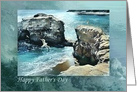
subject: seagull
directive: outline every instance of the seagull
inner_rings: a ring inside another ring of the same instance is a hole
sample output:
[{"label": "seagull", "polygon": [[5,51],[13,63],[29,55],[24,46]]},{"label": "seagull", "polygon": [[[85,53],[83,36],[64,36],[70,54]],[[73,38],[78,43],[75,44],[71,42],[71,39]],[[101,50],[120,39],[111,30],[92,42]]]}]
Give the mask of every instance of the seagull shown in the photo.
[{"label": "seagull", "polygon": [[50,47],[50,45],[49,47],[45,41],[45,39],[41,39],[41,40],[43,44],[41,47],[44,48],[45,46],[48,50],[49,52]]}]

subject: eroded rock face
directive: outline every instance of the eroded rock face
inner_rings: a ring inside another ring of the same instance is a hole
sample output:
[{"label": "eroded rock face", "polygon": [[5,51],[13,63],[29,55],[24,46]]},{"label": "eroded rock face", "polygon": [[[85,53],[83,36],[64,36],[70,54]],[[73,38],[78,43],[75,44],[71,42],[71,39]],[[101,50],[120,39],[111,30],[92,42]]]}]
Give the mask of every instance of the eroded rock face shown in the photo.
[{"label": "eroded rock face", "polygon": [[91,26],[82,25],[78,26],[75,30],[77,35],[77,39],[85,42],[91,43],[95,43],[96,42],[94,38],[96,38],[103,34],[103,31],[99,28],[98,28]]},{"label": "eroded rock face", "polygon": [[77,35],[77,39],[79,39],[74,43],[74,47],[73,45],[74,51],[73,56],[79,61],[76,61],[80,64],[78,65],[87,65],[85,64],[95,65],[99,62],[108,62],[109,60],[109,39],[108,35],[104,35],[106,34],[99,28],[91,26],[81,25],[82,26],[78,26],[75,30]]},{"label": "eroded rock face", "polygon": [[41,39],[45,39],[48,44],[51,45],[59,44],[65,41],[64,32],[64,23],[60,20],[51,15],[48,15],[40,13],[41,14],[37,14],[33,16],[35,17],[23,19],[22,18],[21,25],[21,30],[28,30],[30,33],[30,35],[37,34],[35,35]]},{"label": "eroded rock face", "polygon": [[99,59],[99,63],[106,62],[110,61],[109,60],[109,39],[108,35],[101,35],[99,39],[99,45],[98,49],[97,56]]},{"label": "eroded rock face", "polygon": [[96,57],[95,53],[97,50],[95,46],[93,46],[95,45],[91,43],[91,44],[87,42],[81,41],[77,41],[74,45],[74,51],[73,55],[78,61],[79,65],[83,65],[87,64],[96,65],[98,61],[97,57]]},{"label": "eroded rock face", "polygon": [[39,13],[30,18],[26,18],[22,19],[22,20],[19,24],[18,28],[19,30],[18,35],[18,39],[19,43],[21,41],[26,41],[27,39],[27,43],[38,46],[41,46],[42,44],[41,39],[45,39],[45,41],[49,46],[60,47],[68,46],[72,46],[72,43],[67,41],[65,38],[64,33],[65,29],[64,31],[64,22],[56,18],[52,15],[48,15],[43,13]]}]

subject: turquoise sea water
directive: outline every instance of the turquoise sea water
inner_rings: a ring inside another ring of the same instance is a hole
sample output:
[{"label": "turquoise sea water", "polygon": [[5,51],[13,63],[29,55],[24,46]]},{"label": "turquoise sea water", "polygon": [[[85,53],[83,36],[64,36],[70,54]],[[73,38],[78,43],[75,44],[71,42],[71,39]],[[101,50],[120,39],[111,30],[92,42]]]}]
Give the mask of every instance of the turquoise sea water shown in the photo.
[{"label": "turquoise sea water", "polygon": [[[57,63],[62,61],[63,60],[67,58],[72,66],[73,64],[74,66],[74,59],[72,55],[73,51],[73,48],[71,47],[59,48],[51,47],[49,53],[48,51],[45,47],[45,49],[40,49],[29,51],[18,53],[18,75],[21,76],[26,76],[30,75],[30,77],[32,73],[36,74],[36,76],[38,72],[40,77],[41,76],[49,75],[46,71],[57,64]],[[89,25],[97,27],[100,27],[105,33],[109,35],[109,15],[105,16],[89,15],[77,15],[76,13],[72,12],[61,11],[53,10],[49,10],[45,11],[39,10],[34,11],[28,10],[24,11],[18,11],[18,21],[19,23],[22,19],[23,18],[31,17],[38,13],[44,13],[50,15],[52,15],[60,20],[62,20],[65,24],[65,37],[67,40],[76,41],[77,39],[75,31],[75,28],[80,25]],[[44,71],[44,73],[39,73],[40,71]]]}]

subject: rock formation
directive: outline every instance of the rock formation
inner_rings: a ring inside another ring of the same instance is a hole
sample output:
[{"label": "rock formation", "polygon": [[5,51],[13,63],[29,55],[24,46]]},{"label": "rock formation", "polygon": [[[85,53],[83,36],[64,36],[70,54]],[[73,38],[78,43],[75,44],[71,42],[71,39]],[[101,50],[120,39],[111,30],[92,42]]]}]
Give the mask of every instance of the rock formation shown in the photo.
[{"label": "rock formation", "polygon": [[87,65],[85,64],[95,65],[100,62],[108,62],[109,60],[109,39],[108,35],[104,35],[106,34],[99,28],[91,26],[81,25],[82,26],[78,26],[75,30],[77,35],[77,39],[78,39],[74,44],[73,49],[74,47],[74,51],[73,56],[79,61],[76,61],[80,64],[78,65]]},{"label": "rock formation", "polygon": [[58,74],[63,71],[66,71],[70,66],[69,61],[65,60],[67,61],[63,61],[59,63],[55,66],[52,68],[52,73],[54,74]]},{"label": "rock formation", "polygon": [[[19,34],[18,39],[19,41],[28,39],[29,37],[30,39],[30,44],[38,45],[39,46],[41,44],[40,39],[45,39],[46,43],[48,43],[49,46],[61,47],[68,46],[72,46],[72,43],[69,42],[65,39],[64,34],[64,22],[63,22],[60,20],[56,18],[52,15],[47,15],[42,13],[38,13],[40,14],[37,14],[30,18],[26,18],[22,19],[22,20],[19,24],[19,29],[18,36]],[[27,35],[28,33],[29,31],[29,35]]]},{"label": "rock formation", "polygon": [[62,71],[60,75],[61,76],[108,76],[109,74],[109,64],[107,63],[101,63],[95,66],[90,65],[78,66],[72,66],[68,69],[66,71]]},{"label": "rock formation", "polygon": [[109,10],[69,10],[66,12],[73,12],[79,15],[94,15],[101,16],[105,16],[109,15]]}]

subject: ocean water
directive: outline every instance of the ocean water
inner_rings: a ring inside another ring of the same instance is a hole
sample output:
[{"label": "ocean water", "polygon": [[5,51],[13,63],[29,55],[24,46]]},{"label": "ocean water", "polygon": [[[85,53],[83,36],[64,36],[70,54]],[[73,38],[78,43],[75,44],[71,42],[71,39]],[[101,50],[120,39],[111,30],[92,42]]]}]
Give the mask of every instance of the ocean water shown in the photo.
[{"label": "ocean water", "polygon": [[[18,53],[18,75],[21,76],[31,76],[32,74],[35,75],[43,76],[47,75],[48,77],[48,71],[58,63],[62,61],[67,59],[69,61],[70,65],[74,65],[74,60],[75,60],[72,55],[73,51],[73,48],[71,47],[59,48],[51,47],[49,52],[46,48],[44,49],[40,49],[29,51]],[[21,18],[31,17],[38,13],[44,13],[50,15],[52,15],[57,18],[61,20],[65,23],[65,37],[67,40],[76,41],[77,39],[75,31],[75,28],[80,25],[89,25],[97,27],[100,27],[105,33],[109,35],[109,15],[105,16],[89,15],[77,15],[76,13],[72,12],[61,11],[55,10],[45,10],[47,11],[36,10],[32,11],[34,10],[29,11],[25,10],[27,11],[18,11],[18,22],[19,22],[23,19]],[[40,73],[41,72],[43,73]]]}]

